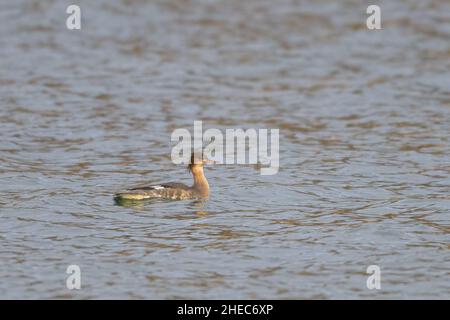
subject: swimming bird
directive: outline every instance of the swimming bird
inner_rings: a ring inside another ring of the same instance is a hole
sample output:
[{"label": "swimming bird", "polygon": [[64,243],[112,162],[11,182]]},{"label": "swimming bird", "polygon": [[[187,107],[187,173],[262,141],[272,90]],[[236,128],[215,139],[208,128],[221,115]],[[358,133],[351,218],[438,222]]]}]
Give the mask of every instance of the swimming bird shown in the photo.
[{"label": "swimming bird", "polygon": [[198,157],[197,154],[192,153],[190,163],[188,166],[188,170],[193,174],[193,186],[188,186],[181,183],[175,183],[173,182],[155,185],[133,188],[124,191],[115,195],[116,202],[120,202],[124,200],[141,200],[157,198],[177,200],[190,199],[207,198],[209,195],[209,185],[204,173],[203,167],[206,164],[216,163],[202,156]]}]

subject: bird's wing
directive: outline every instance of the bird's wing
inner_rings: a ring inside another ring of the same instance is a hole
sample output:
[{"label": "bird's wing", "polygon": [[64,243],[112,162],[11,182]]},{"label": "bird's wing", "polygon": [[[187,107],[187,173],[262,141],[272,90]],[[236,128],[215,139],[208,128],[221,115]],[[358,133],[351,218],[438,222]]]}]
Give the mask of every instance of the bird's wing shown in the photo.
[{"label": "bird's wing", "polygon": [[157,190],[171,188],[184,189],[188,189],[189,187],[181,183],[176,183],[170,182],[172,183],[168,183],[156,185],[147,186],[137,187],[129,189],[127,189],[131,191],[142,190],[142,191]]},{"label": "bird's wing", "polygon": [[166,183],[161,185],[162,187],[167,188],[185,189],[190,189],[188,188],[190,187],[182,183],[170,182],[171,183]]}]

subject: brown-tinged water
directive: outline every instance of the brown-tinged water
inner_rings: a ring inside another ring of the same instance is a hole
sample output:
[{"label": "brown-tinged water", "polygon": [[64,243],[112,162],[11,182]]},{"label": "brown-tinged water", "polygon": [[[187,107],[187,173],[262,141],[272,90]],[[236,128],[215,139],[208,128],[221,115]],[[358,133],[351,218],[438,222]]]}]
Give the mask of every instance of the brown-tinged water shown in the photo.
[{"label": "brown-tinged water", "polygon": [[[365,299],[396,298],[450,298],[450,141],[450,3],[446,1],[378,1],[382,11],[382,30],[371,31],[366,28],[366,1],[133,1],[78,1],[82,11],[82,30],[69,32],[65,26],[67,1],[1,1],[0,7],[0,298],[212,298],[361,298]],[[136,184],[190,179],[185,169],[170,162],[170,132],[181,127],[192,129],[193,120],[202,120],[206,128],[280,128],[280,172],[273,176],[261,176],[254,166],[224,165],[206,169],[213,190],[209,201],[150,202],[135,206],[116,206],[111,195],[116,191]],[[82,289],[66,290],[66,267],[71,264],[80,265]],[[382,290],[368,290],[366,269],[370,265],[380,265]]]}]

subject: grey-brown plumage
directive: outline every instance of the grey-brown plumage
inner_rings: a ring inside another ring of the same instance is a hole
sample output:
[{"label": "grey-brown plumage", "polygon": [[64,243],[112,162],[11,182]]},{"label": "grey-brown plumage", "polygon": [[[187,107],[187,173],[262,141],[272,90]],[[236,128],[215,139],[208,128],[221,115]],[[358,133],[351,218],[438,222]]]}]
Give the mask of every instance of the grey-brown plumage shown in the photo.
[{"label": "grey-brown plumage", "polygon": [[188,167],[189,171],[192,173],[194,182],[191,187],[181,183],[167,183],[156,185],[132,188],[120,193],[116,194],[116,200],[140,200],[156,198],[179,200],[185,199],[204,198],[209,197],[209,185],[203,170],[204,164],[208,163],[212,163],[212,161],[205,159],[196,159],[193,153],[191,157],[191,162]]}]

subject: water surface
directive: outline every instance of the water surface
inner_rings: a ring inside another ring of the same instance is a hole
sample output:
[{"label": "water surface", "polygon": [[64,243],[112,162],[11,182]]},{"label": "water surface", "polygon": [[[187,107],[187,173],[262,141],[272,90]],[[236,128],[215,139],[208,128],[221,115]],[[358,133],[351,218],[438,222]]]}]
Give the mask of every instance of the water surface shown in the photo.
[{"label": "water surface", "polygon": [[[369,31],[365,26],[367,3],[359,1],[157,1],[78,1],[82,11],[82,31],[69,31],[65,27],[67,1],[29,1],[0,2],[0,58],[0,298],[95,298],[190,298],[199,299],[300,298],[339,299],[450,298],[449,274],[450,188],[450,4],[446,1],[381,2],[383,30]],[[111,196],[124,187],[168,181],[191,182],[185,168],[170,163],[170,135],[175,128],[192,128],[194,120],[202,120],[206,128],[280,128],[280,172],[273,176],[261,176],[256,166],[229,165],[215,166],[206,170],[213,193],[208,201],[148,202],[135,206],[116,206]],[[81,266],[82,290],[66,290],[66,269],[71,263]],[[375,263],[382,271],[382,290],[367,290],[365,269]]]}]

